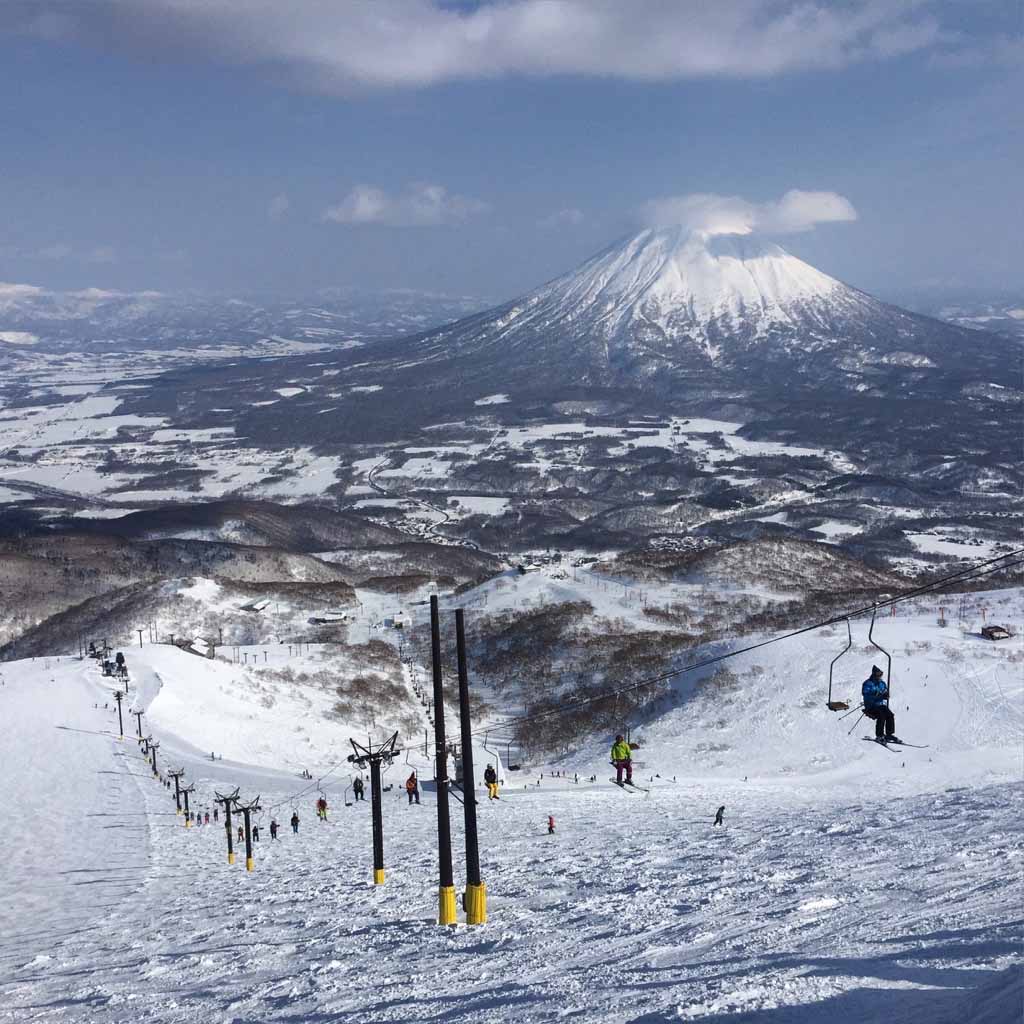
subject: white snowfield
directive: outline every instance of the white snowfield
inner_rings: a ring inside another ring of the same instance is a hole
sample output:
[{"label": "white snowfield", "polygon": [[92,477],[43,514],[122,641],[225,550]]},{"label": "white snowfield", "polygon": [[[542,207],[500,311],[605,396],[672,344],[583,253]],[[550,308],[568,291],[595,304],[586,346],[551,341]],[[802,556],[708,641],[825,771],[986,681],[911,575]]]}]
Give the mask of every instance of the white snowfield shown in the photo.
[{"label": "white snowfield", "polygon": [[[214,790],[262,795],[255,872],[227,864],[223,826],[185,829],[172,797],[141,760],[128,710],[121,742],[109,686],[92,662],[63,656],[0,666],[0,743],[7,809],[0,883],[0,1021],[238,1024],[254,1022],[582,1022],[638,1024],[699,1020],[743,1024],[1007,1024],[1021,1020],[1024,682],[1022,641],[988,642],[923,610],[879,621],[875,637],[893,652],[893,705],[900,735],[925,749],[865,743],[871,724],[825,710],[828,662],[845,644],[845,629],[807,634],[727,661],[735,680],[681,678],[656,719],[630,723],[639,792],[612,786],[606,736],[559,762],[507,772],[500,803],[478,791],[483,875],[489,891],[489,922],[480,928],[436,926],[436,794],[425,785],[422,806],[409,806],[400,787],[413,764],[429,780],[421,739],[384,777],[386,885],[372,886],[369,802],[347,806],[349,724],[327,722],[310,696],[261,683],[257,672],[162,647],[125,648],[133,680],[128,705],[144,706],[143,729],[159,740],[158,767],[183,766],[196,787],[191,806],[212,812]],[[866,650],[866,623],[857,621],[852,652],[837,664],[837,695],[855,698],[876,654]],[[985,594],[986,607],[1018,626],[1024,594],[1007,591]],[[462,808],[452,800],[456,885],[464,884]],[[317,822],[313,804],[322,790],[330,805],[329,822]],[[301,819],[297,836],[287,824],[294,809]],[[282,826],[279,840],[270,840],[271,817]],[[299,763],[323,781],[300,779]],[[711,824],[724,804],[724,826]]]}]

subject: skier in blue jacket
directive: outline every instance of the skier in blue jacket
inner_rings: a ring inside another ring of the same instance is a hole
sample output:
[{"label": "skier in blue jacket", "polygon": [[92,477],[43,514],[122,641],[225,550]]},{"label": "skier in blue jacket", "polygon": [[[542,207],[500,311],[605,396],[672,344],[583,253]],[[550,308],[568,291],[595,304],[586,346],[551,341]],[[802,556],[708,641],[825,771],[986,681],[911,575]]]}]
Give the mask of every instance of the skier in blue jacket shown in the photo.
[{"label": "skier in blue jacket", "polygon": [[872,666],[871,674],[862,685],[863,711],[865,716],[875,721],[875,738],[877,742],[899,741],[895,734],[895,723],[894,716],[888,706],[889,694],[888,686],[883,677],[882,669],[877,666]]}]

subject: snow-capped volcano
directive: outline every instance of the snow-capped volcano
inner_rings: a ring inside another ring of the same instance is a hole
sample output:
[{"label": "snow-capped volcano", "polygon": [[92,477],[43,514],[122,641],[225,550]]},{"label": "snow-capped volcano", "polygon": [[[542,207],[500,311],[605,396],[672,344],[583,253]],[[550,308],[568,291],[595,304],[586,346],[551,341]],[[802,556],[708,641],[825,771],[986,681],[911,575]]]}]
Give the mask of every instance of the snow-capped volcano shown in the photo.
[{"label": "snow-capped volcano", "polygon": [[777,245],[751,235],[710,235],[681,228],[647,229],[598,253],[578,268],[501,307],[431,333],[420,341],[435,359],[446,354],[482,360],[511,369],[544,366],[587,383],[610,383],[625,377],[644,379],[700,369],[748,371],[753,363],[797,363],[797,372],[808,372],[813,361],[859,367],[880,362],[921,368],[934,365],[938,351],[947,352],[955,329],[893,307],[814,268]]}]

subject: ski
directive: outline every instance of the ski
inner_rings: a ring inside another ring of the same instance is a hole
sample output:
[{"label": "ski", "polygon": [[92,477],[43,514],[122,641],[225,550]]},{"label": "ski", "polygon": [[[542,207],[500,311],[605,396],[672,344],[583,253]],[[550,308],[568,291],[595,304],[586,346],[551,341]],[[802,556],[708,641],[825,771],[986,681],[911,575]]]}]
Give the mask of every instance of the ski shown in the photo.
[{"label": "ski", "polygon": [[899,746],[908,747],[914,749],[928,749],[930,745],[921,745],[913,744],[900,740],[887,740],[881,743],[873,737],[863,737],[864,741],[872,742],[887,748]]},{"label": "ski", "polygon": [[896,753],[896,751],[889,748],[889,744],[884,742],[880,742],[873,737],[863,737],[864,741],[870,742],[878,746],[883,747],[893,753]]},{"label": "ski", "polygon": [[630,782],[620,782],[614,778],[610,778],[609,781],[624,791],[638,791],[648,793],[649,789],[642,787]]}]

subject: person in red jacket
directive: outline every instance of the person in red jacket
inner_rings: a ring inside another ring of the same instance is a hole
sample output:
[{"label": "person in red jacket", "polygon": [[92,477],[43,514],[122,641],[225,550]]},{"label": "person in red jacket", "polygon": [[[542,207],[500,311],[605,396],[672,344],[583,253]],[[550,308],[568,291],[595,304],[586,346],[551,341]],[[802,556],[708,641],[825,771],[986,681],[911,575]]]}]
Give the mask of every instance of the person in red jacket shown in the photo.
[{"label": "person in red jacket", "polygon": [[322,796],[316,801],[316,812],[321,821],[327,821],[327,811],[328,807],[326,799]]}]

